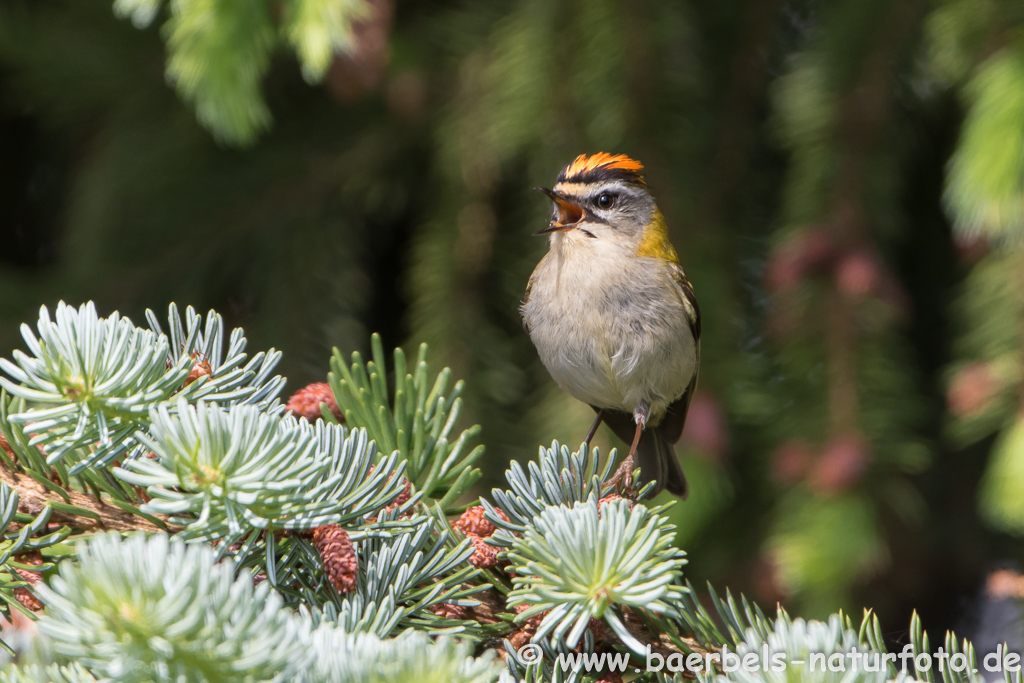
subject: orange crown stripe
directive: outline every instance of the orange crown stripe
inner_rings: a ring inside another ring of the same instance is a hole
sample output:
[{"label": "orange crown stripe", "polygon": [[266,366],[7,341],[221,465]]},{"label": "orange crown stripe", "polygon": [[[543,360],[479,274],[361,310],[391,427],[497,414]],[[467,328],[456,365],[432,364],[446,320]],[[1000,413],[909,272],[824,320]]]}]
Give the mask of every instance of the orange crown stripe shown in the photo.
[{"label": "orange crown stripe", "polygon": [[620,170],[635,174],[638,178],[642,178],[641,172],[644,167],[641,163],[625,155],[613,155],[603,152],[591,155],[581,154],[562,172],[566,179],[571,179],[598,169]]}]

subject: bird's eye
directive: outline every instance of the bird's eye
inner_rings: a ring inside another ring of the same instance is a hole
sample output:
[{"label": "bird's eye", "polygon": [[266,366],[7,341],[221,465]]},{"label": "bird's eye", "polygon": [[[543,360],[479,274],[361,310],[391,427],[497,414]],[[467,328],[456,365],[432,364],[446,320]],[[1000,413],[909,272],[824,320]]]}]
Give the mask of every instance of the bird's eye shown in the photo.
[{"label": "bird's eye", "polygon": [[597,197],[597,204],[599,208],[604,209],[609,209],[613,207],[615,203],[615,198],[613,194],[607,193],[603,193]]}]

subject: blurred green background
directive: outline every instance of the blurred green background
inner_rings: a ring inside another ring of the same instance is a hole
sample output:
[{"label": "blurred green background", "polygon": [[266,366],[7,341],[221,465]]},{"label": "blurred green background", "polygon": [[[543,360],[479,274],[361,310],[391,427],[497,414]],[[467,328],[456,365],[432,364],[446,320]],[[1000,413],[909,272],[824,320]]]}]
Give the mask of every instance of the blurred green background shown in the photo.
[{"label": "blurred green background", "polygon": [[593,414],[553,386],[520,324],[517,305],[546,243],[529,235],[545,224],[551,207],[532,187],[548,183],[580,152],[626,153],[642,160],[704,312],[701,381],[680,448],[694,493],[674,510],[692,578],[745,592],[769,608],[778,600],[807,616],[870,605],[896,630],[916,607],[933,630],[963,625],[987,572],[1024,556],[1024,422],[1024,3],[1006,0],[857,0],[790,2],[779,0],[494,0],[487,2],[411,0],[120,0],[115,2],[4,0],[0,5],[0,350],[19,347],[18,323],[34,321],[39,304],[95,300],[101,312],[121,311],[135,319],[172,301],[218,310],[259,348],[282,348],[289,391],[325,377],[330,349],[364,350],[374,330],[391,346],[429,341],[433,360],[467,381],[467,419],[484,425],[487,486],[497,484],[509,458],[528,459],[540,443],[581,441]]}]

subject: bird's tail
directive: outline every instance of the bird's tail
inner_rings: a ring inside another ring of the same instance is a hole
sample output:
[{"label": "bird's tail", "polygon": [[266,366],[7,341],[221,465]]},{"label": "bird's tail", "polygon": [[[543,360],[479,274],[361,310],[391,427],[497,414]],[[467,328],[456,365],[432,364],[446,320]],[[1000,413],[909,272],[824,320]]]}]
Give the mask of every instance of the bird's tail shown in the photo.
[{"label": "bird's tail", "polygon": [[[636,462],[640,469],[640,480],[641,484],[654,480],[655,486],[649,496],[653,497],[664,489],[684,500],[688,494],[688,485],[684,473],[672,446],[658,427],[649,427],[642,433],[636,452]],[[605,411],[605,422],[617,436],[627,444],[631,444],[635,431],[635,424],[631,415],[614,411]]]},{"label": "bird's tail", "polygon": [[640,468],[640,482],[655,481],[655,487],[649,495],[653,497],[663,489],[682,499],[688,496],[688,486],[684,473],[672,446],[657,428],[645,429],[641,436],[636,453],[636,461]]}]

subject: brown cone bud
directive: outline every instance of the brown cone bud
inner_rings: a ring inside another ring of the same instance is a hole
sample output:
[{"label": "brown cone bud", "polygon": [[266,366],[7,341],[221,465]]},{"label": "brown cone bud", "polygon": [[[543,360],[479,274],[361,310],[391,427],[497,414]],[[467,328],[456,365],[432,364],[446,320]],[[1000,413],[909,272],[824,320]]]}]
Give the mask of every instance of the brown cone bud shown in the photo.
[{"label": "brown cone bud", "polygon": [[[22,606],[34,612],[42,610],[44,606],[28,588],[24,586],[20,586],[14,589],[14,593],[15,597]],[[11,567],[21,579],[32,585],[41,580],[41,578],[37,573],[25,570],[15,567]]]},{"label": "brown cone bud", "polygon": [[[486,518],[484,506],[474,506],[467,509],[452,525],[466,534],[481,537],[489,537],[495,532],[496,528],[494,524]],[[500,510],[496,509],[500,517],[508,522],[507,516]]]},{"label": "brown cone bud", "polygon": [[314,422],[322,416],[320,405],[324,403],[335,418],[340,423],[344,423],[344,418],[328,383],[319,382],[310,384],[296,391],[290,398],[286,406],[286,411],[298,417]]},{"label": "brown cone bud", "polygon": [[390,511],[404,505],[411,497],[412,492],[410,482],[404,476],[402,480],[404,487],[402,491],[395,500],[395,501],[386,507],[385,510]]},{"label": "brown cone bud", "polygon": [[512,632],[508,637],[510,643],[514,650],[518,650],[531,641],[534,629],[521,628]]},{"label": "brown cone bud", "polygon": [[429,606],[428,610],[437,615],[443,618],[450,619],[463,620],[467,618],[468,608],[450,603],[439,603]]},{"label": "brown cone bud", "polygon": [[492,568],[497,565],[497,557],[499,550],[497,547],[489,545],[481,538],[470,534],[468,537],[471,541],[474,548],[474,554],[469,558],[469,562],[476,567],[483,569]]},{"label": "brown cone bud", "polygon": [[202,352],[197,351],[192,354],[194,365],[190,373],[185,380],[184,386],[188,386],[202,377],[212,375],[212,369],[210,364],[206,357]]},{"label": "brown cone bud", "polygon": [[618,494],[612,493],[599,500],[599,517],[601,511],[605,504],[620,500],[626,500],[628,509],[632,510],[634,506],[634,502]]},{"label": "brown cone bud", "polygon": [[[520,622],[526,626],[530,626],[535,629],[539,627],[543,620],[550,611],[546,610],[531,616],[522,622]],[[525,604],[519,604],[514,608],[517,614],[521,614],[531,607]]]},{"label": "brown cone bud", "polygon": [[9,444],[5,438],[1,433],[0,436],[0,449],[2,449],[13,462],[17,463],[17,458]]},{"label": "brown cone bud", "polygon": [[313,532],[313,542],[320,555],[326,575],[334,587],[341,593],[347,593],[355,590],[358,572],[358,564],[356,552],[347,532],[338,525],[334,524],[316,528]]}]

